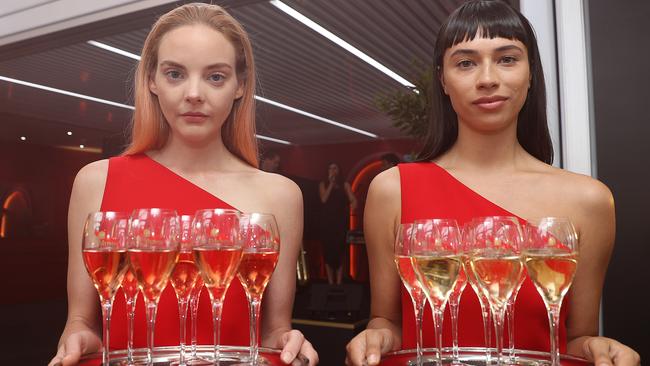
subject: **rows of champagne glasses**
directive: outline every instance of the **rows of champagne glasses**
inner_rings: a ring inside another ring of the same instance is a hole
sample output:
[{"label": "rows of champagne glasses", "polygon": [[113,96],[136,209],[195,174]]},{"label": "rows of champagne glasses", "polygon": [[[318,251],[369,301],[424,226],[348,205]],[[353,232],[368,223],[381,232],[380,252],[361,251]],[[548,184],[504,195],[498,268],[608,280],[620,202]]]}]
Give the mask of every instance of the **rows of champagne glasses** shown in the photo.
[{"label": "rows of champagne glasses", "polygon": [[[430,305],[433,317],[437,364],[442,364],[442,324],[445,307],[449,304],[452,323],[452,364],[460,364],[459,360],[457,328],[459,302],[467,283],[475,292],[481,305],[486,349],[486,364],[491,364],[491,335],[490,324],[494,324],[498,365],[516,361],[514,351],[514,302],[527,273],[545,303],[548,313],[551,338],[550,347],[552,366],[559,366],[558,329],[559,316],[562,301],[572,282],[577,267],[578,239],[572,223],[567,218],[549,217],[523,222],[514,217],[493,216],[475,218],[460,226],[454,219],[428,219],[400,225],[396,236],[394,254],[399,275],[412,299],[416,321],[417,365],[422,365],[422,315],[426,301]],[[504,357],[503,336],[505,314],[508,318],[509,346],[509,358]]]},{"label": "rows of champagne glasses", "polygon": [[[250,365],[256,365],[258,361],[258,344],[259,314],[262,295],[279,259],[280,239],[277,224],[273,215],[260,213],[243,214],[237,210],[219,209],[198,210],[194,215],[178,215],[174,210],[151,208],[134,210],[131,214],[116,212],[95,212],[88,215],[84,228],[82,243],[83,260],[101,301],[103,324],[103,364],[108,366],[109,331],[112,304],[118,288],[122,286],[127,305],[128,329],[127,365],[135,364],[132,348],[133,322],[136,298],[140,292],[145,302],[147,323],[147,364],[152,364],[156,313],[159,299],[166,286],[171,283],[178,299],[180,323],[180,346],[179,365],[220,364],[220,322],[224,300],[231,281],[237,276],[245,291],[250,305]],[[207,290],[211,299],[214,331],[214,360],[200,360],[196,354],[196,321],[199,295],[203,287]],[[192,319],[192,351],[189,359],[186,354],[186,315],[189,307]]]}]

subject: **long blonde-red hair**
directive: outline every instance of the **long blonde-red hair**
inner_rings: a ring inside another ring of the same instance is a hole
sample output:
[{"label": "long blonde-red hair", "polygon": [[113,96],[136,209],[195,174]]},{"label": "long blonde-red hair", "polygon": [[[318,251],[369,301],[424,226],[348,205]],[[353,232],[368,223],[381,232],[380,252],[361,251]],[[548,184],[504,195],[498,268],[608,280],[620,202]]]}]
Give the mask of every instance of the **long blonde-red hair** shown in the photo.
[{"label": "long blonde-red hair", "polygon": [[176,28],[187,25],[200,24],[208,26],[223,34],[233,45],[236,51],[236,69],[238,82],[244,84],[244,94],[234,102],[232,109],[221,130],[223,143],[228,150],[252,166],[258,167],[258,151],[255,136],[255,70],[251,44],[247,34],[239,22],[219,6],[201,3],[192,3],[178,7],[160,17],[153,26],[144,43],[140,61],[136,69],[134,90],[135,106],[131,129],[131,142],[122,155],[129,155],[162,148],[166,143],[170,133],[168,124],[164,117],[156,96],[149,89],[149,82],[156,70],[158,59],[158,50],[161,39],[167,33]]}]

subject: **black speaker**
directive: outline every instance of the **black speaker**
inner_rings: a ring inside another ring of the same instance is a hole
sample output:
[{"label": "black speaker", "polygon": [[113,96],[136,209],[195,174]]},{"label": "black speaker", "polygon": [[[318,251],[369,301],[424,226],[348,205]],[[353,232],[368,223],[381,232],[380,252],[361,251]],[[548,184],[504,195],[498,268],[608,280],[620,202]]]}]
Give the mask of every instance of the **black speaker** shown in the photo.
[{"label": "black speaker", "polygon": [[317,284],[312,284],[309,308],[312,318],[316,319],[346,321],[355,321],[360,319],[362,314],[364,299],[364,287],[360,284],[345,284],[339,285]]}]

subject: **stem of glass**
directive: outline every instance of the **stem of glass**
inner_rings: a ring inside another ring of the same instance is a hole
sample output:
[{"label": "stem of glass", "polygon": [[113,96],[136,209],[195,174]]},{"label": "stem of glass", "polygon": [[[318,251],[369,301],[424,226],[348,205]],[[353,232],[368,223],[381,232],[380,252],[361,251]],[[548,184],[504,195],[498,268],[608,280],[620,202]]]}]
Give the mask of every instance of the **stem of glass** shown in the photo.
[{"label": "stem of glass", "polygon": [[514,317],[515,307],[514,309],[515,294],[513,294],[513,298],[509,299],[506,306],[506,314],[508,322],[508,329],[509,349],[509,356],[512,362],[515,358],[514,343]]},{"label": "stem of glass", "polygon": [[436,348],[436,365],[442,366],[442,330],[443,316],[444,308],[440,309],[435,308],[432,304],[432,309],[434,325],[434,329]]},{"label": "stem of glass", "polygon": [[492,309],[493,319],[495,328],[495,332],[497,356],[497,362],[500,366],[503,362],[503,332],[505,313],[506,306],[497,307],[493,305]]},{"label": "stem of glass", "polygon": [[192,359],[197,358],[196,351],[197,353],[197,325],[198,309],[200,290],[197,295],[192,294],[190,301],[191,321],[191,345]]},{"label": "stem of glass", "polygon": [[102,361],[102,365],[107,366],[109,365],[109,336],[110,332],[109,332],[111,312],[112,306],[112,300],[107,300],[102,302],[103,327],[103,344]]},{"label": "stem of glass", "polygon": [[188,301],[185,299],[179,299],[179,308],[180,330],[180,353],[179,366],[183,366],[186,364],[185,361],[186,325],[186,321],[188,305]]},{"label": "stem of glass", "polygon": [[491,362],[491,353],[490,349],[491,345],[491,310],[487,301],[482,295],[478,295],[482,313],[483,326],[484,332],[484,336],[486,352],[486,365],[489,365]]},{"label": "stem of glass", "polygon": [[153,302],[147,302],[146,305],[147,330],[147,351],[148,365],[153,365],[153,355],[154,339],[155,321],[157,309],[157,303]]},{"label": "stem of glass", "polygon": [[252,298],[249,300],[250,328],[250,357],[251,365],[258,365],[258,339],[259,315],[260,311],[261,299]]},{"label": "stem of glass", "polygon": [[454,301],[449,301],[451,318],[452,328],[452,355],[454,364],[459,362],[459,356],[458,333],[458,318],[459,306],[458,299],[454,299]]},{"label": "stem of glass", "polygon": [[219,300],[213,300],[212,304],[213,322],[214,346],[214,364],[220,365],[220,359],[219,361],[220,353],[220,325],[222,313],[222,302]]},{"label": "stem of glass", "polygon": [[550,350],[552,363],[550,364],[553,366],[560,366],[560,360],[558,344],[559,344],[559,331],[558,327],[560,315],[560,304],[554,304],[547,305],[548,311],[550,330]]},{"label": "stem of glass", "polygon": [[137,294],[131,298],[127,298],[126,302],[127,306],[127,318],[128,322],[127,329],[127,365],[133,365],[133,345],[134,323],[135,310],[136,306]]},{"label": "stem of glass", "polygon": [[412,301],[414,309],[414,313],[416,318],[416,358],[417,366],[421,366],[422,364],[423,351],[422,347],[423,341],[423,321],[424,309],[427,300],[424,294],[420,291],[414,290],[413,292]]}]

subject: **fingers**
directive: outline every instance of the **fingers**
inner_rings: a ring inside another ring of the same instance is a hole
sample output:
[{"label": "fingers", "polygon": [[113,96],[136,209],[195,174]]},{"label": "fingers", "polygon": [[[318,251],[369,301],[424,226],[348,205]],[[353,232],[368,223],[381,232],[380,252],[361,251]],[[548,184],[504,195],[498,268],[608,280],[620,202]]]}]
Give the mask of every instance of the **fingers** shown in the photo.
[{"label": "fingers", "polygon": [[282,340],[283,348],[281,354],[281,360],[286,364],[290,364],[296,357],[299,353],[302,345],[305,340],[304,336],[300,331],[296,330],[291,330],[291,331],[284,333],[281,339]]},{"label": "fingers", "polygon": [[305,339],[301,347],[299,356],[306,358],[308,362],[303,361],[302,365],[311,365],[309,366],[317,365],[319,361],[319,357],[316,350],[314,349],[312,344],[307,340]]},{"label": "fingers", "polygon": [[58,349],[56,354],[48,364],[48,366],[60,366],[61,362],[65,355],[65,349],[64,345],[61,345]]},{"label": "fingers", "polygon": [[381,355],[391,349],[392,343],[391,334],[389,330],[385,329],[374,329],[370,330],[365,330],[354,338],[347,346],[346,365],[353,366],[377,365],[381,359]]},{"label": "fingers", "polygon": [[593,362],[595,366],[636,366],[640,365],[640,355],[632,349],[612,339],[604,337],[592,337],[583,342],[583,350],[588,359]]}]

